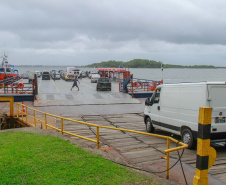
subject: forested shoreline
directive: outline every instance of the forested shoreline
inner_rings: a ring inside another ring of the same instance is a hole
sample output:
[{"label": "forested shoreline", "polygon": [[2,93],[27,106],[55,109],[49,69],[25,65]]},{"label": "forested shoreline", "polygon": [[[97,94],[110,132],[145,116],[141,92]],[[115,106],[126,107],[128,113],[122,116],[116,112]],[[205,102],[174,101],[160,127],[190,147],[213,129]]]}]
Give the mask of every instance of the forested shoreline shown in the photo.
[{"label": "forested shoreline", "polygon": [[118,61],[113,60],[105,61],[99,63],[95,63],[88,65],[84,66],[87,67],[96,67],[117,68],[121,66],[124,68],[162,68],[160,67],[167,68],[221,68],[211,65],[188,65],[190,66],[179,65],[165,64],[159,61],[150,60],[144,59],[135,59],[128,61],[129,62]]}]

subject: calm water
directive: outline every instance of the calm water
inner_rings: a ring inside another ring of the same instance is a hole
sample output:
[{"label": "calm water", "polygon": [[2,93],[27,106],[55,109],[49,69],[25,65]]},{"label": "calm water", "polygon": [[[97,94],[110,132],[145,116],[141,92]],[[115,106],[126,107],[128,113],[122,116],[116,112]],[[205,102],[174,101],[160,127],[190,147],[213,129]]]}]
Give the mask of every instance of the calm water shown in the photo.
[{"label": "calm water", "polygon": [[[225,81],[226,83],[226,68],[224,69],[164,69],[162,74],[161,69],[140,68],[129,68],[130,72],[133,74],[134,78],[153,80],[161,80],[163,75],[164,83],[167,83],[189,82],[212,81]],[[61,70],[65,70],[67,69],[65,68],[69,66],[48,66],[44,67],[16,67],[16,69],[18,69],[20,74],[24,73],[27,71],[41,71],[46,70],[50,71],[52,69]],[[83,71],[95,71],[95,69],[93,68],[77,68]]]}]

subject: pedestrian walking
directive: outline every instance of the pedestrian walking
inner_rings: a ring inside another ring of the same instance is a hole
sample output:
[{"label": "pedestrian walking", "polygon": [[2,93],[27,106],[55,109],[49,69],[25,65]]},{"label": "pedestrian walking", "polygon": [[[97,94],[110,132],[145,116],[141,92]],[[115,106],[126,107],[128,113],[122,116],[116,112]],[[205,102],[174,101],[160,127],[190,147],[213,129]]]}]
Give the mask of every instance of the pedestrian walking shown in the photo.
[{"label": "pedestrian walking", "polygon": [[78,89],[79,92],[79,88],[77,83],[78,81],[80,85],[80,81],[77,79],[76,75],[74,78],[74,82],[71,88],[71,92],[75,85]]},{"label": "pedestrian walking", "polygon": [[56,72],[54,72],[53,74],[54,82],[56,77]]}]

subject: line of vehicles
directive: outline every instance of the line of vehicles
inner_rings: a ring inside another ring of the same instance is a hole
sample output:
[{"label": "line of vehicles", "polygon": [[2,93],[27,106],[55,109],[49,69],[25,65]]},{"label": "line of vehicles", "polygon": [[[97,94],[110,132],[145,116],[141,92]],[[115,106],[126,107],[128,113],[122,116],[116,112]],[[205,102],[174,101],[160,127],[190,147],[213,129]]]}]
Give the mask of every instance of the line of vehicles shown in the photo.
[{"label": "line of vehicles", "polygon": [[75,79],[74,78],[74,76],[81,78],[86,77],[86,76],[85,72],[81,71],[80,70],[73,67],[69,67],[65,70],[67,71],[61,70],[57,70],[53,69],[49,71],[45,70],[41,72],[39,71],[27,71],[21,75],[22,78],[27,79],[28,79],[34,76],[34,74],[36,74],[38,78],[42,77],[42,80],[48,80],[53,79],[58,80],[62,79],[67,81]]},{"label": "line of vehicles", "polygon": [[57,71],[58,70],[53,69],[50,71],[45,70],[41,72],[37,71],[31,72],[27,71],[26,73],[22,74],[22,78],[27,79],[29,79],[28,80],[30,84],[33,78],[34,78],[34,74],[36,74],[38,78],[42,77],[42,80],[48,80],[52,79],[54,80],[58,80],[62,79],[66,81],[70,81],[74,80],[74,77],[81,78],[89,77],[91,79],[91,83],[97,83],[96,89],[97,91],[102,90],[106,90],[111,91],[111,82],[109,78],[105,77],[101,78],[101,75],[96,72],[90,72],[86,71],[86,72],[80,70],[73,67],[67,67],[66,71],[61,70]]}]

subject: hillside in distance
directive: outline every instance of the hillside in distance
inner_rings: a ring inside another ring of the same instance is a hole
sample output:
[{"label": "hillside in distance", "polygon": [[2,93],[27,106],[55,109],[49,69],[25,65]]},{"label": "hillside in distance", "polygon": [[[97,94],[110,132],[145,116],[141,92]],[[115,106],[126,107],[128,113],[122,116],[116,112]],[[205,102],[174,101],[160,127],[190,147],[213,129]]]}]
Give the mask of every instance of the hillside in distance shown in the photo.
[{"label": "hillside in distance", "polygon": [[187,66],[179,65],[165,64],[159,61],[150,60],[144,59],[134,59],[127,62],[117,61],[113,60],[105,61],[99,63],[95,63],[88,65],[84,66],[87,67],[96,67],[113,68],[118,68],[121,66],[124,68],[161,68],[161,66],[164,68],[219,68],[212,65],[193,65]]}]

